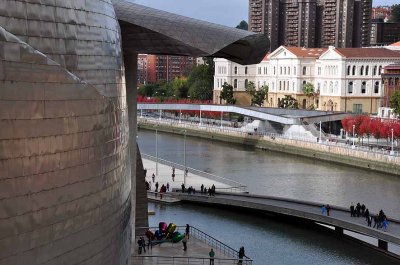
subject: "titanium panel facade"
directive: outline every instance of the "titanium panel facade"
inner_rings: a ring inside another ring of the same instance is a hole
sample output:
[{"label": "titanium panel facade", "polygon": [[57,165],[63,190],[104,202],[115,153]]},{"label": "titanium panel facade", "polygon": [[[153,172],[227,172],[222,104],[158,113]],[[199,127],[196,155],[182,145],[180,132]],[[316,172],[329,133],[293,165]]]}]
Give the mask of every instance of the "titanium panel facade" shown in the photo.
[{"label": "titanium panel facade", "polygon": [[[187,18],[147,8],[124,1],[98,0],[0,0],[0,264],[55,264],[109,264],[115,265],[130,264],[131,239],[134,234],[135,218],[136,180],[139,188],[143,187],[143,173],[140,179],[136,179],[136,100],[136,72],[137,52],[157,51],[161,53],[175,53],[198,56],[219,56],[244,63],[253,63],[262,59],[268,49],[268,40],[264,36]],[[146,223],[145,217],[140,216],[140,223]],[[144,198],[140,202],[143,209],[146,203]]]}]

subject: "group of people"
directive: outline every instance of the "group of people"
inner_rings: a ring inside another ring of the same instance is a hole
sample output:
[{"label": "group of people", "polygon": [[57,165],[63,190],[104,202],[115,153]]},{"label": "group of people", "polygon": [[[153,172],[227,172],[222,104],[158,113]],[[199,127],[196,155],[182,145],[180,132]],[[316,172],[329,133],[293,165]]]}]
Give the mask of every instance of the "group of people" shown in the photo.
[{"label": "group of people", "polygon": [[208,194],[210,196],[215,196],[215,190],[216,188],[214,184],[211,186],[212,187],[207,189],[202,183],[201,188],[201,194],[206,194],[206,195]]},{"label": "group of people", "polygon": [[378,229],[382,228],[386,231],[388,227],[389,223],[385,214],[382,209],[380,210],[378,214],[374,215],[370,213],[368,208],[363,204],[361,204],[358,202],[355,207],[353,203],[351,203],[350,210],[351,217],[361,217],[365,218],[366,221],[368,226],[371,227],[372,225],[372,221],[374,221],[374,223],[373,228],[377,228]]},{"label": "group of people", "polygon": [[327,217],[328,216],[330,216],[331,206],[328,204],[324,205],[322,205],[321,209],[322,211],[323,216],[326,212]]}]

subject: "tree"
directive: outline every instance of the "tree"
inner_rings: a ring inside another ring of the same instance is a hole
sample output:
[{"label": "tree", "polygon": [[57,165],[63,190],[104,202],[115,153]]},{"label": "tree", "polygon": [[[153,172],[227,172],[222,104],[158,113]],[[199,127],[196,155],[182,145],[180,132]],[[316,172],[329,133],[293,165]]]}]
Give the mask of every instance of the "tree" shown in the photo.
[{"label": "tree", "polygon": [[220,101],[223,100],[224,100],[228,103],[226,104],[234,104],[236,103],[236,99],[234,98],[233,87],[233,86],[225,82],[222,88],[220,96]]},{"label": "tree", "polygon": [[304,94],[307,98],[308,104],[307,102],[308,108],[309,109],[314,109],[314,101],[310,106],[309,102],[310,98],[314,98],[315,93],[315,89],[313,84],[309,82],[307,82],[303,87],[303,92]]},{"label": "tree", "polygon": [[248,23],[246,21],[242,20],[236,27],[237,29],[248,30]]},{"label": "tree", "polygon": [[158,89],[158,85],[152,84],[148,84],[140,86],[138,90],[138,94],[144,96],[148,97],[152,97],[157,89]]},{"label": "tree", "polygon": [[391,15],[390,22],[400,22],[400,4],[394,4],[396,5],[392,5],[391,10]]},{"label": "tree", "polygon": [[281,101],[281,108],[294,109],[298,109],[298,104],[297,100],[290,95],[285,95],[285,96]]},{"label": "tree", "polygon": [[266,98],[268,98],[268,95],[269,89],[267,85],[263,85],[258,91],[256,91],[254,96],[252,100],[252,105],[256,105],[261,107],[263,104]]},{"label": "tree", "polygon": [[400,115],[400,92],[397,90],[396,90],[393,95],[390,99],[390,107],[394,109],[394,112],[398,115]]},{"label": "tree", "polygon": [[213,84],[214,82],[213,78],[213,74],[214,73],[210,74],[213,68],[213,65],[209,65],[207,64],[196,66],[190,74],[187,81],[188,94],[192,99],[207,100],[211,100],[213,93]]},{"label": "tree", "polygon": [[187,82],[187,78],[185,77],[176,77],[171,83],[172,89],[174,93],[175,97],[180,98],[185,98],[187,97],[189,88],[188,89]]},{"label": "tree", "polygon": [[250,95],[251,99],[251,106],[253,106],[253,100],[256,93],[256,90],[254,82],[250,81],[251,82],[248,82],[245,89],[246,93],[248,93]]}]

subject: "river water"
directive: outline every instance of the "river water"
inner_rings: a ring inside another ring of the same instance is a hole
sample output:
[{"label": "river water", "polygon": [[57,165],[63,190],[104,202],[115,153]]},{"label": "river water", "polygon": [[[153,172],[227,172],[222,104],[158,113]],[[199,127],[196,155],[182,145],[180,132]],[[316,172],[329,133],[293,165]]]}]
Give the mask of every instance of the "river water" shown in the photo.
[{"label": "river water", "polygon": [[[291,198],[347,207],[352,202],[362,202],[375,213],[381,208],[391,217],[400,218],[400,177],[368,171],[332,163],[275,152],[261,150],[238,145],[187,137],[186,142],[186,158],[188,166],[194,168],[238,181],[247,185],[250,193]],[[162,206],[152,205],[156,208],[156,217],[151,217],[149,221],[156,225],[161,219],[179,224],[193,223],[201,229],[219,237],[226,243],[237,248],[244,245],[249,247],[248,255],[256,260],[254,264],[396,264],[381,255],[352,243],[345,243],[327,235],[260,217],[190,205]],[[158,154],[160,158],[183,164],[183,136],[162,133],[158,133]],[[138,141],[142,153],[155,155],[155,131],[139,130]],[[267,263],[261,261],[268,259]]]}]

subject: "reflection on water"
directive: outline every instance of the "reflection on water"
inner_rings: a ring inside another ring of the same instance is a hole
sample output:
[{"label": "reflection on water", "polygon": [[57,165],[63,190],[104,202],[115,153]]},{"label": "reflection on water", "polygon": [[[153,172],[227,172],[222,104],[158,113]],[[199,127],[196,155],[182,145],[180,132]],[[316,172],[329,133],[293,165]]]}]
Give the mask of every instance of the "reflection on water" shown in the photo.
[{"label": "reflection on water", "polygon": [[[230,144],[187,137],[186,152],[188,166],[232,179],[243,183],[248,186],[251,193],[285,197],[325,203],[347,207],[353,202],[360,202],[366,204],[369,209],[376,213],[382,208],[390,216],[400,219],[400,177],[372,172],[368,171],[321,161],[274,152],[264,151],[239,145]],[[158,146],[159,157],[164,159],[183,164],[183,136],[159,133]],[[151,131],[140,130],[138,140],[142,153],[155,155],[155,133]]]},{"label": "reflection on water", "polygon": [[171,222],[181,225],[190,224],[211,235],[226,244],[236,249],[243,245],[248,256],[254,260],[254,265],[277,265],[288,264],[305,265],[328,265],[339,264],[346,265],[350,264],[357,265],[390,265],[398,264],[398,262],[368,248],[347,240],[341,240],[333,236],[306,228],[286,223],[263,216],[256,216],[252,214],[236,212],[190,204],[174,205],[169,205],[149,203],[149,211],[155,211],[155,216],[149,216],[149,226],[158,226],[159,221]]}]

